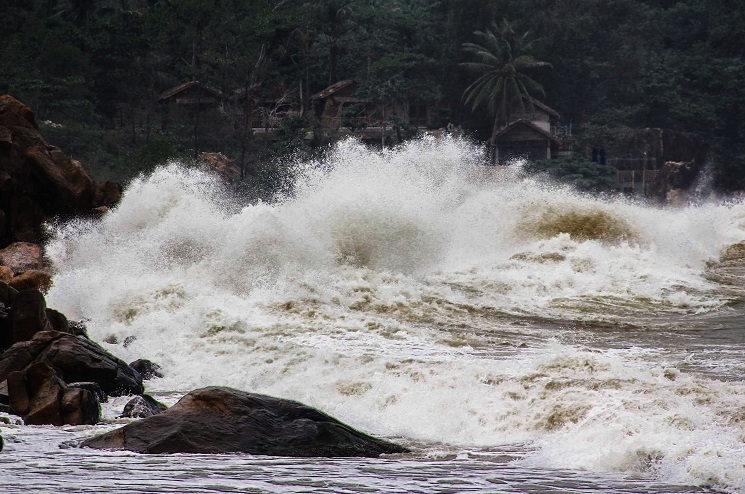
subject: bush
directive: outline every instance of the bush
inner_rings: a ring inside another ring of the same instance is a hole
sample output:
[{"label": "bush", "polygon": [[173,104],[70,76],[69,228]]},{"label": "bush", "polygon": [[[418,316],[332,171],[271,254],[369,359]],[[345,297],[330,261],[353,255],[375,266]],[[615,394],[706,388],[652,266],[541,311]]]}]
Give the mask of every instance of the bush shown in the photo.
[{"label": "bush", "polygon": [[525,171],[530,174],[545,173],[557,181],[570,184],[581,190],[597,192],[608,191],[615,187],[616,168],[591,161],[580,155],[573,155],[568,157],[564,157],[528,163],[525,167]]}]

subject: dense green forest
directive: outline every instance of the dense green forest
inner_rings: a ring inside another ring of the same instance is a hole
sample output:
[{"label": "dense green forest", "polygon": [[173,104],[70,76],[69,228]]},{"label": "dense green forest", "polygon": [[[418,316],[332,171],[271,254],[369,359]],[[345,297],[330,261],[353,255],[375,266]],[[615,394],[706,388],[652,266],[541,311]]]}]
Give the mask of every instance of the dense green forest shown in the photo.
[{"label": "dense green forest", "polygon": [[[572,124],[579,146],[618,142],[635,128],[658,127],[697,133],[711,143],[718,170],[717,183],[721,189],[745,189],[745,4],[739,0],[410,0],[131,0],[14,0],[0,4],[3,27],[0,37],[0,92],[14,95],[36,110],[37,120],[55,122],[43,129],[49,140],[83,161],[96,177],[122,180],[166,157],[190,153],[190,123],[165,128],[156,124],[158,94],[185,81],[197,80],[230,96],[242,88],[282,83],[302,110],[302,117],[285,123],[277,143],[251,142],[252,173],[258,173],[271,157],[300,146],[313,153],[312,145],[296,137],[312,124],[311,95],[340,80],[355,79],[363,96],[372,101],[416,100],[437,106],[437,126],[458,125],[479,140],[489,139],[493,119],[487,108],[464,104],[464,92],[475,77],[463,64],[470,60],[463,44],[478,41],[474,33],[507,19],[518,33],[531,32],[530,56],[546,63],[529,74],[545,89],[541,99],[562,114],[562,124]],[[245,137],[239,111],[226,107],[219,122],[213,122],[204,146],[236,158]]]}]

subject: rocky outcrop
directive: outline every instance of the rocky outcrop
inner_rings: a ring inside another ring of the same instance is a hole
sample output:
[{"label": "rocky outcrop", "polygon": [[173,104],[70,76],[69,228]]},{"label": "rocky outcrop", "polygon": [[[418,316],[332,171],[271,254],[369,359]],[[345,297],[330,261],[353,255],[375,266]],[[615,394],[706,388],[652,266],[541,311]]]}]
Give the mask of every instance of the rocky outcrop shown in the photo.
[{"label": "rocky outcrop", "polygon": [[121,417],[124,418],[144,418],[159,414],[167,409],[168,407],[162,403],[159,402],[149,395],[145,394],[136,396],[125,405]]},{"label": "rocky outcrop", "polygon": [[6,282],[17,290],[36,289],[47,290],[51,285],[51,269],[44,259],[41,246],[27,242],[16,242],[0,250],[0,267],[2,271],[0,275],[0,280]]},{"label": "rocky outcrop", "polygon": [[90,210],[93,206],[95,189],[93,181],[80,163],[65,156],[59,148],[46,143],[40,133],[32,110],[10,95],[1,95],[0,100],[0,247],[15,241],[39,243],[43,236],[40,227],[43,221],[51,216],[81,213]]},{"label": "rocky outcrop", "polygon": [[659,201],[668,204],[677,204],[685,202],[698,181],[704,165],[693,161],[686,161],[682,162],[666,162],[660,169],[651,186],[651,195]]},{"label": "rocky outcrop", "polygon": [[57,311],[47,308],[43,294],[37,289],[22,290],[18,291],[12,286],[0,281],[0,303],[3,307],[0,311],[0,351],[6,350],[15,343],[31,340],[37,332],[53,330],[74,334],[65,316]]},{"label": "rocky outcrop", "polygon": [[67,383],[67,386],[71,388],[80,388],[88,390],[96,396],[100,403],[104,403],[108,401],[108,397],[97,383],[93,382],[74,382],[72,383]]},{"label": "rocky outcrop", "polygon": [[44,270],[48,268],[43,258],[42,248],[37,244],[26,242],[16,242],[0,250],[0,263],[8,267],[15,273],[22,273],[28,270]]},{"label": "rocky outcrop", "polygon": [[47,317],[45,298],[39,290],[29,290],[19,291],[16,295],[10,316],[11,330],[11,344],[30,340],[38,331],[48,331],[53,329],[53,328]]},{"label": "rocky outcrop", "polygon": [[105,207],[110,208],[116,205],[121,199],[123,190],[121,185],[117,183],[108,181],[104,181],[96,186],[93,205],[96,207]]},{"label": "rocky outcrop", "polygon": [[68,383],[84,381],[96,382],[107,395],[118,396],[129,394],[140,394],[144,392],[141,376],[124,362],[110,354],[97,344],[85,338],[57,331],[42,331],[36,333],[31,340],[16,343],[0,355],[0,382],[6,379],[11,372],[23,370],[38,362],[47,362],[64,382]]},{"label": "rocky outcrop", "polygon": [[176,404],[164,412],[129,424],[119,429],[84,441],[81,446],[102,449],[121,449],[145,453],[215,453],[238,452],[261,455],[304,457],[349,457],[353,456],[374,457],[385,454],[406,452],[404,447],[362,433],[320,411],[297,402],[220,387],[209,387],[190,392]]},{"label": "rocky outcrop", "polygon": [[129,366],[137,371],[145,381],[154,378],[161,378],[165,376],[160,372],[161,368],[158,364],[156,364],[149,360],[145,359],[139,359],[130,363]]},{"label": "rocky outcrop", "polygon": [[26,424],[35,425],[69,425],[96,424],[100,419],[100,405],[96,395],[85,389],[68,387],[63,381],[58,378],[53,368],[44,362],[38,362],[31,365],[22,371],[12,372],[8,377],[8,387],[12,412],[21,416]]}]

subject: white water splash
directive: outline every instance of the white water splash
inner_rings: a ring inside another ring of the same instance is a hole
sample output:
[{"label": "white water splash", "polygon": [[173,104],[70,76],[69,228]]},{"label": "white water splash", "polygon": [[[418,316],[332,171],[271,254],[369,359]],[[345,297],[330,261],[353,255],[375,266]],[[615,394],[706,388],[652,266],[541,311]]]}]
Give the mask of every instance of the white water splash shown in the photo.
[{"label": "white water splash", "polygon": [[[745,390],[741,382],[721,382],[686,373],[677,353],[639,349],[599,350],[556,341],[557,330],[572,331],[572,323],[591,328],[629,324],[644,331],[660,327],[674,330],[694,315],[722,310],[733,296],[705,276],[707,261],[716,260],[727,246],[745,240],[745,208],[741,203],[696,205],[683,209],[659,209],[620,200],[598,200],[564,188],[478,165],[478,152],[463,141],[424,140],[381,154],[350,141],[340,144],[325,162],[296,163],[294,195],[272,203],[238,207],[223,197],[218,180],[174,163],[132,183],[119,206],[96,224],[63,226],[46,250],[57,271],[47,303],[72,318],[86,318],[92,338],[120,342],[107,347],[125,359],[149,358],[164,366],[166,378],[148,383],[152,390],[184,392],[203,385],[225,385],[305,401],[369,431],[426,443],[487,448],[523,442],[536,451],[526,461],[539,466],[655,475],[668,481],[733,488],[745,483],[742,420]],[[128,337],[136,338],[126,348],[120,344]]]}]

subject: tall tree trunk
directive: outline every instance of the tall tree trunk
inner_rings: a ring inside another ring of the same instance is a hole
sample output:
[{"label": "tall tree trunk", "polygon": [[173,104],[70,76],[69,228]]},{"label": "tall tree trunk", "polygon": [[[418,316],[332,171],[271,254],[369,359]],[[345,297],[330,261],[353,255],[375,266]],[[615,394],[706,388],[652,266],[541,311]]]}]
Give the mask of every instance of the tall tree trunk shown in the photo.
[{"label": "tall tree trunk", "polygon": [[198,131],[199,115],[201,108],[200,109],[202,103],[198,102],[194,113],[193,136],[193,157],[196,159],[198,156]]},{"label": "tall tree trunk", "polygon": [[496,165],[498,160],[497,145],[497,136],[499,129],[499,112],[497,112],[494,119],[493,125],[493,129],[492,134],[490,140],[490,154],[489,159],[492,165]]}]

